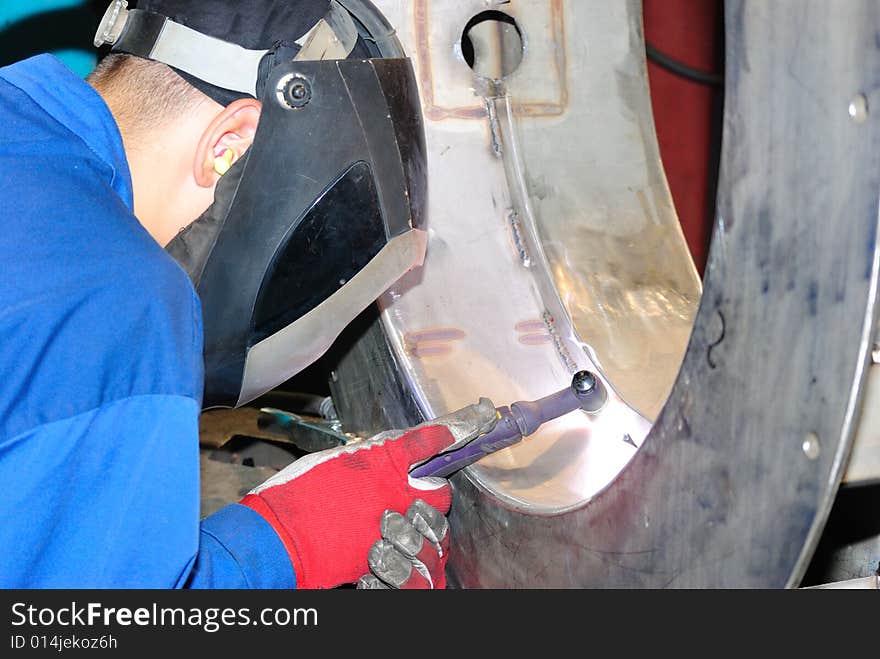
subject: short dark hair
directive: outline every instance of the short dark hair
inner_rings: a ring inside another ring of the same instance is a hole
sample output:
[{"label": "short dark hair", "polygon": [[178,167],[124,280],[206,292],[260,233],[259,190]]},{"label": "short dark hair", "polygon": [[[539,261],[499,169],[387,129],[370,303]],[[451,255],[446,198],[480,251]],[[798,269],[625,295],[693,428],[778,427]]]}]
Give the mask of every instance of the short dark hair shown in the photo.
[{"label": "short dark hair", "polygon": [[125,124],[129,131],[135,136],[146,132],[184,114],[200,103],[210,99],[191,85],[167,65],[127,54],[111,53],[103,58],[86,79],[108,102],[113,107],[114,115],[118,123]]}]

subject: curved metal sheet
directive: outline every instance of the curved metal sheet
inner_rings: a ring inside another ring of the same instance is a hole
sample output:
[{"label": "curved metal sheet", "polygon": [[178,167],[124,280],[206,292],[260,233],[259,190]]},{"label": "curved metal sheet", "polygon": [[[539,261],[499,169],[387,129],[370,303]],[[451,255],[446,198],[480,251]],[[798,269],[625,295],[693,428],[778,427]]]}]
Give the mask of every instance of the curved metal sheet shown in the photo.
[{"label": "curved metal sheet", "polygon": [[[619,476],[592,498],[576,487],[559,515],[531,498],[532,509],[511,501],[502,481],[487,482],[482,464],[454,477],[452,578],[463,587],[696,587],[796,585],[820,533],[849,452],[876,311],[880,126],[866,108],[880,105],[880,65],[874,33],[880,8],[868,1],[831,5],[820,0],[762,3],[739,0],[727,4],[727,99],[719,214],[702,298],[679,377],[647,440]],[[473,139],[467,128],[480,119],[486,152],[492,155],[505,138],[491,112],[449,79],[428,87],[420,79],[429,132],[432,245],[424,273],[395,295],[383,318],[384,334],[375,326],[337,370],[337,388],[349,391],[339,412],[357,429],[377,430],[417,402],[426,415],[472,402],[478,392],[505,404],[545,379],[560,384],[566,358],[552,332],[540,332],[540,317],[522,320],[518,333],[550,336],[544,359],[532,363],[523,351],[494,351],[491,339],[474,351],[466,349],[453,321],[464,318],[494,319],[498,310],[545,299],[540,278],[523,293],[514,276],[486,292],[486,273],[509,264],[511,251],[522,262],[515,224],[498,221],[516,177],[484,164],[497,161],[462,156]],[[624,40],[632,59],[640,46],[639,3],[561,2],[509,4],[590,12],[602,34],[582,23],[580,60],[601,69]],[[567,187],[577,209],[579,193],[590,200],[577,217],[586,222],[607,185],[607,235],[625,215],[617,206],[635,198],[614,185],[619,178],[650,169],[657,149],[649,126],[639,157],[625,158],[628,141],[615,137],[624,150],[590,163],[596,172],[620,163],[629,165]],[[407,7],[424,8],[428,3],[377,2],[396,26],[407,50],[416,55],[454,47],[456,36],[429,28],[419,34]],[[392,314],[417,298],[421,286],[438,312],[466,301],[449,323],[396,333]],[[507,252],[463,253],[442,231],[471,204],[483,204],[484,212],[469,216],[472,242],[507,231]],[[526,198],[535,213],[535,230],[549,264],[566,247],[566,233],[555,238],[540,222],[555,209],[540,198],[558,182],[545,178],[545,186],[528,185]],[[529,145],[522,123],[532,112],[553,127],[552,66],[530,104],[521,102],[514,137]],[[606,259],[600,266],[626,284],[618,292],[638,301],[639,282],[665,279],[650,268],[637,278],[616,269],[644,264]],[[533,457],[548,456],[562,469],[581,446],[559,435]],[[579,327],[573,335],[595,350],[582,353],[606,366],[610,349]],[[581,104],[624,99],[620,85],[582,96]],[[535,491],[545,486],[555,498],[566,494],[537,472],[517,468],[520,478],[536,473]],[[596,285],[597,304],[583,316],[588,327],[603,310],[605,288]],[[417,354],[450,357],[443,367],[418,368]],[[667,197],[633,215],[634,219],[660,217]],[[527,372],[507,389],[490,390],[522,369]],[[565,292],[564,269],[553,271],[555,291]],[[522,160],[532,182],[541,176],[527,155]],[[525,27],[527,48],[536,46],[535,32]],[[850,113],[851,100],[861,94],[867,100]],[[602,18],[624,16],[615,29]],[[631,390],[621,383],[620,392],[634,402]],[[444,131],[431,131],[430,122],[442,123]],[[664,193],[663,180],[650,189]],[[626,342],[638,342],[638,330]]]},{"label": "curved metal sheet", "polygon": [[860,93],[873,97],[880,81],[875,32],[880,10],[874,2],[727,2],[727,78],[724,145],[718,217],[701,306],[681,372],[669,400],[641,451],[613,486],[578,511],[552,519],[525,516],[506,509],[466,477],[458,478],[453,517],[457,578],[463,586],[779,587],[797,585],[823,526],[850,447],[876,311],[878,202],[880,183],[880,116],[854,117],[847,112],[851,98]]},{"label": "curved metal sheet", "polygon": [[[614,478],[635,453],[650,428],[650,422],[670,390],[685,347],[700,290],[659,163],[646,78],[639,2],[504,2],[503,10],[517,21],[524,49],[519,67],[502,81],[478,77],[465,63],[460,44],[464,27],[487,6],[481,1],[417,2],[379,3],[414,62],[422,95],[429,154],[429,242],[426,266],[383,299],[383,323],[402,373],[426,417],[438,416],[487,396],[499,403],[538,398],[562,387],[577,369],[599,371],[614,391],[606,407],[594,416],[576,412],[544,427],[526,442],[488,458],[470,470],[474,479],[509,505],[533,514],[554,514],[580,506]],[[499,59],[516,60],[504,39],[492,40],[491,33],[476,51],[500,50]],[[601,42],[604,58],[590,57]]]}]

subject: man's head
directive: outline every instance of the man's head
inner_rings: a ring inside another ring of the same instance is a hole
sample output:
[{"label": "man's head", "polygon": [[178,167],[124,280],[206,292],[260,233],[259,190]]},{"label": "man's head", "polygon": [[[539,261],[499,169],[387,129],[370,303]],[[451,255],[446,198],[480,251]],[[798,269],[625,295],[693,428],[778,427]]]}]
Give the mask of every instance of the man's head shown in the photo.
[{"label": "man's head", "polygon": [[135,215],[162,247],[209,207],[214,197],[214,189],[224,168],[220,163],[231,164],[238,160],[252,143],[259,119],[261,104],[254,98],[240,98],[225,107],[197,89],[166,65],[125,54],[110,54],[101,61],[88,79],[105,100],[120,128],[133,182]]},{"label": "man's head", "polygon": [[[259,121],[261,105],[253,96],[212,85],[162,63],[123,53],[109,53],[87,79],[105,100],[120,128],[133,182],[135,214],[152,236],[163,246],[207,209],[213,201],[215,187],[222,173],[242,156],[251,144]],[[228,0],[139,0],[136,8],[161,14],[202,33],[250,49],[270,48],[281,40],[291,42],[300,37],[326,14],[330,0],[300,0],[296,2],[273,0],[257,0],[245,3]]]},{"label": "man's head", "polygon": [[405,273],[423,262],[427,239],[423,226],[427,185],[424,132],[415,73],[387,22],[370,3],[317,0],[256,0],[247,3],[224,0],[163,0],[128,10],[126,0],[115,0],[96,31],[95,45],[111,44],[113,52],[139,56],[107,59],[90,78],[118,118],[133,173],[136,215],[189,275],[200,298],[204,325],[205,406],[244,404],[294,375],[323,354],[345,326]]}]

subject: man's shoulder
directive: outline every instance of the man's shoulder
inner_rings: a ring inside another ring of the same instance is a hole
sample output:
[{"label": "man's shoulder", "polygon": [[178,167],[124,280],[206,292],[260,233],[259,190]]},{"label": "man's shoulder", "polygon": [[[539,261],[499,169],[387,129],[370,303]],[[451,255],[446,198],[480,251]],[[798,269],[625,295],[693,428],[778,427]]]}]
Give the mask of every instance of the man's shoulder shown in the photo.
[{"label": "man's shoulder", "polygon": [[52,138],[65,137],[71,140],[74,136],[68,128],[56,120],[24,89],[17,83],[20,76],[36,68],[29,59],[0,68],[0,117],[3,121],[4,129],[4,139],[0,145],[4,151],[15,149],[17,144],[37,140],[49,145]]},{"label": "man's shoulder", "polygon": [[[0,258],[5,272],[0,284],[0,369],[4,374],[4,387],[0,389],[0,433],[17,434],[35,426],[76,415],[122,399],[140,396],[183,396],[200,402],[203,376],[201,315],[198,298],[187,275],[139,224],[123,204],[95,201],[54,215],[48,226],[30,235],[14,229],[0,243]],[[24,222],[33,228],[40,222]]]},{"label": "man's shoulder", "polygon": [[[38,295],[41,291],[63,289],[67,282],[75,282],[85,291],[99,292],[103,296],[118,296],[135,304],[144,303],[172,306],[191,306],[195,293],[187,275],[163,248],[158,245],[136,218],[127,203],[118,194],[111,181],[91,166],[90,160],[72,152],[53,167],[51,161],[24,162],[13,172],[7,172],[0,162],[0,170],[9,185],[0,187],[0,200],[5,211],[0,220],[0,230],[5,238],[0,243],[0,258],[5,264],[6,281],[0,284],[0,301],[6,295]],[[118,310],[129,305],[118,303],[113,306]]]},{"label": "man's shoulder", "polygon": [[[20,127],[0,144],[0,266],[0,370],[4,375],[4,386],[0,388],[0,435],[20,433],[39,425],[74,416],[126,398],[151,395],[182,396],[200,401],[202,385],[201,318],[198,299],[187,275],[153,239],[133,215],[125,161],[114,125],[94,94],[74,79],[66,83],[96,108],[94,113],[81,111],[77,123],[43,98],[42,105],[33,100],[43,83],[30,70],[20,74],[3,102]],[[21,101],[18,108],[9,109],[9,99]],[[104,136],[90,134],[89,125]]]},{"label": "man's shoulder", "polygon": [[[131,187],[122,139],[114,118],[103,99],[92,86],[75,74],[54,56],[43,54],[0,68],[0,122],[3,126],[3,138],[0,142],[0,178],[4,183],[11,178],[24,183],[45,181],[51,176],[92,172],[107,180],[123,201],[131,205]],[[14,198],[16,189],[22,187],[22,196],[27,197],[31,190],[26,186],[16,186],[6,194]]]}]

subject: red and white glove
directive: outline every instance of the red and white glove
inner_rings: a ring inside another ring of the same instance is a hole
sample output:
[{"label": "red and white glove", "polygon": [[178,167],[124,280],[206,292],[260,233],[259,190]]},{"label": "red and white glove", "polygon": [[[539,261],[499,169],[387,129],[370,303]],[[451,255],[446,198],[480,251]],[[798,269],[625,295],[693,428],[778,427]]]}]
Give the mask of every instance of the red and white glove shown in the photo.
[{"label": "red and white glove", "polygon": [[274,529],[282,541],[293,564],[298,588],[327,588],[353,583],[369,571],[368,554],[374,543],[382,537],[382,522],[385,511],[407,511],[418,498],[445,515],[451,504],[451,487],[443,478],[411,478],[408,473],[414,466],[442,452],[458,448],[493,427],[497,419],[494,406],[487,398],[476,404],[407,431],[390,431],[362,441],[308,455],[298,460],[250,492],[239,502],[258,512]]}]

